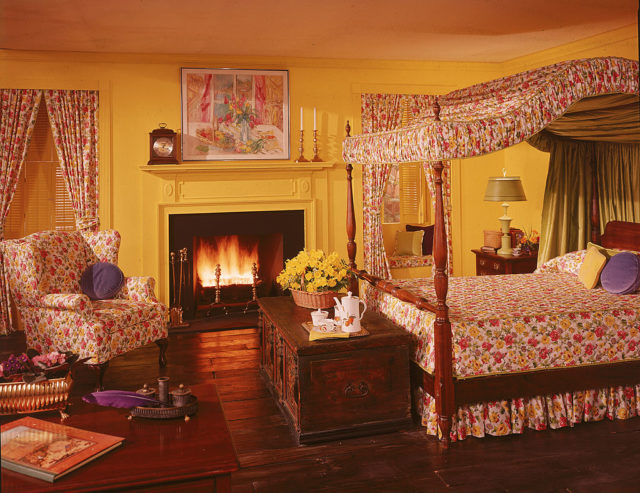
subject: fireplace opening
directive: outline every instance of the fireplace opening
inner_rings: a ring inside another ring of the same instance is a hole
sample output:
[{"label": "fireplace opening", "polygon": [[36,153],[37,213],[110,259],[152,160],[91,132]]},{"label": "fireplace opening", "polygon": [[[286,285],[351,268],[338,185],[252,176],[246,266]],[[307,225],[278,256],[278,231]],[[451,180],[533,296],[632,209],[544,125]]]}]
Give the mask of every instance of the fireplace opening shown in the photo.
[{"label": "fireplace opening", "polygon": [[179,214],[169,216],[169,245],[174,257],[170,262],[170,295],[171,305],[179,305],[182,309],[185,320],[221,316],[255,309],[257,297],[281,295],[281,291],[275,280],[286,260],[295,256],[304,246],[304,211],[265,211],[229,213]]}]

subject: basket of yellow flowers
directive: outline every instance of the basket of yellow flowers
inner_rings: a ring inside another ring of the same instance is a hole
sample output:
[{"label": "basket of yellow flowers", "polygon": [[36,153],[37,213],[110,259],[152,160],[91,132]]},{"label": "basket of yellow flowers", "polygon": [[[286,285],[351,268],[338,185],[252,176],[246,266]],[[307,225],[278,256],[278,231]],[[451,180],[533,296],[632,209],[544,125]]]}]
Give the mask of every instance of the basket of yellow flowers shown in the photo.
[{"label": "basket of yellow flowers", "polygon": [[277,277],[277,281],[284,290],[289,289],[297,306],[314,309],[327,308],[334,306],[334,298],[341,292],[346,292],[349,276],[347,263],[334,252],[327,254],[321,250],[305,250],[297,254],[294,258],[287,260],[284,270]]}]

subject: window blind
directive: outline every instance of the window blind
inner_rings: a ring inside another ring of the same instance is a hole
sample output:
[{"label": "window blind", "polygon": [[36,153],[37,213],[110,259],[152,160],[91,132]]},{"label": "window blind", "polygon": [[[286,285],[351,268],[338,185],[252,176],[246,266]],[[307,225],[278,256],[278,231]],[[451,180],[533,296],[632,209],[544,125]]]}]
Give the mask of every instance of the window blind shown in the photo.
[{"label": "window blind", "polygon": [[21,237],[41,230],[75,230],[75,216],[54,145],[52,132],[48,119],[46,108],[41,104],[18,183],[5,224],[5,235],[7,239]]}]

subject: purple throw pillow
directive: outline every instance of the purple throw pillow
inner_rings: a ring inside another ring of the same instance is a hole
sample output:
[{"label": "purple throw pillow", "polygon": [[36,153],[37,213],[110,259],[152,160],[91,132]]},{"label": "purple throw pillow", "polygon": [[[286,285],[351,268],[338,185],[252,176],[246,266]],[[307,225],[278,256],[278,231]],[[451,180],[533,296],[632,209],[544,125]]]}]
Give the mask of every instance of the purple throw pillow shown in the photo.
[{"label": "purple throw pillow", "polygon": [[406,231],[424,231],[422,246],[422,255],[431,255],[433,248],[433,243],[434,225],[424,226],[420,226],[406,224]]},{"label": "purple throw pillow", "polygon": [[636,292],[640,287],[640,257],[634,253],[628,252],[621,252],[610,258],[601,273],[600,280],[602,285],[605,290],[613,294],[628,294]]},{"label": "purple throw pillow", "polygon": [[99,262],[86,268],[81,277],[80,284],[83,293],[93,300],[100,300],[113,298],[121,288],[124,282],[124,276],[122,271],[114,264],[106,262]]}]

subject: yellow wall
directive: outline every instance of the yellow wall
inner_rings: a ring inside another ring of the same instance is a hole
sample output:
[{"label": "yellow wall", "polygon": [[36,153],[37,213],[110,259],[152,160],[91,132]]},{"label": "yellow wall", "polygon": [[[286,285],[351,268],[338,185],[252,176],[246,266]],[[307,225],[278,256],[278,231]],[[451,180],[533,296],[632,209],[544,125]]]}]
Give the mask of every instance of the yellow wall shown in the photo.
[{"label": "yellow wall", "polygon": [[[317,246],[346,255],[345,211],[346,203],[346,180],[340,153],[346,119],[350,120],[355,131],[359,131],[359,93],[372,91],[387,92],[441,93],[562,59],[601,55],[637,56],[636,28],[616,31],[578,44],[501,64],[386,61],[265,58],[236,58],[177,56],[99,55],[75,53],[39,53],[0,51],[0,87],[100,89],[100,136],[101,140],[100,215],[103,228],[117,228],[123,236],[120,264],[127,275],[160,275],[157,238],[149,238],[149,223],[157,223],[157,203],[162,200],[157,179],[138,169],[148,161],[148,133],[162,121],[175,130],[180,129],[180,67],[223,67],[289,70],[292,158],[296,157],[300,106],[305,108],[305,128],[311,128],[313,107],[317,107],[320,155],[324,160],[337,163],[328,173],[328,227],[318,230]],[[481,201],[487,177],[498,173],[506,165],[510,173],[522,175],[528,202],[511,206],[514,225],[539,228],[542,194],[546,172],[546,157],[522,144],[509,151],[454,164],[454,263],[457,275],[473,273],[470,249],[481,244],[483,229],[497,229],[498,205]],[[361,210],[361,170],[357,165],[354,171],[356,209]],[[362,248],[362,221],[359,213],[357,243],[360,257]],[[306,155],[311,156],[310,143],[307,138]]]}]

